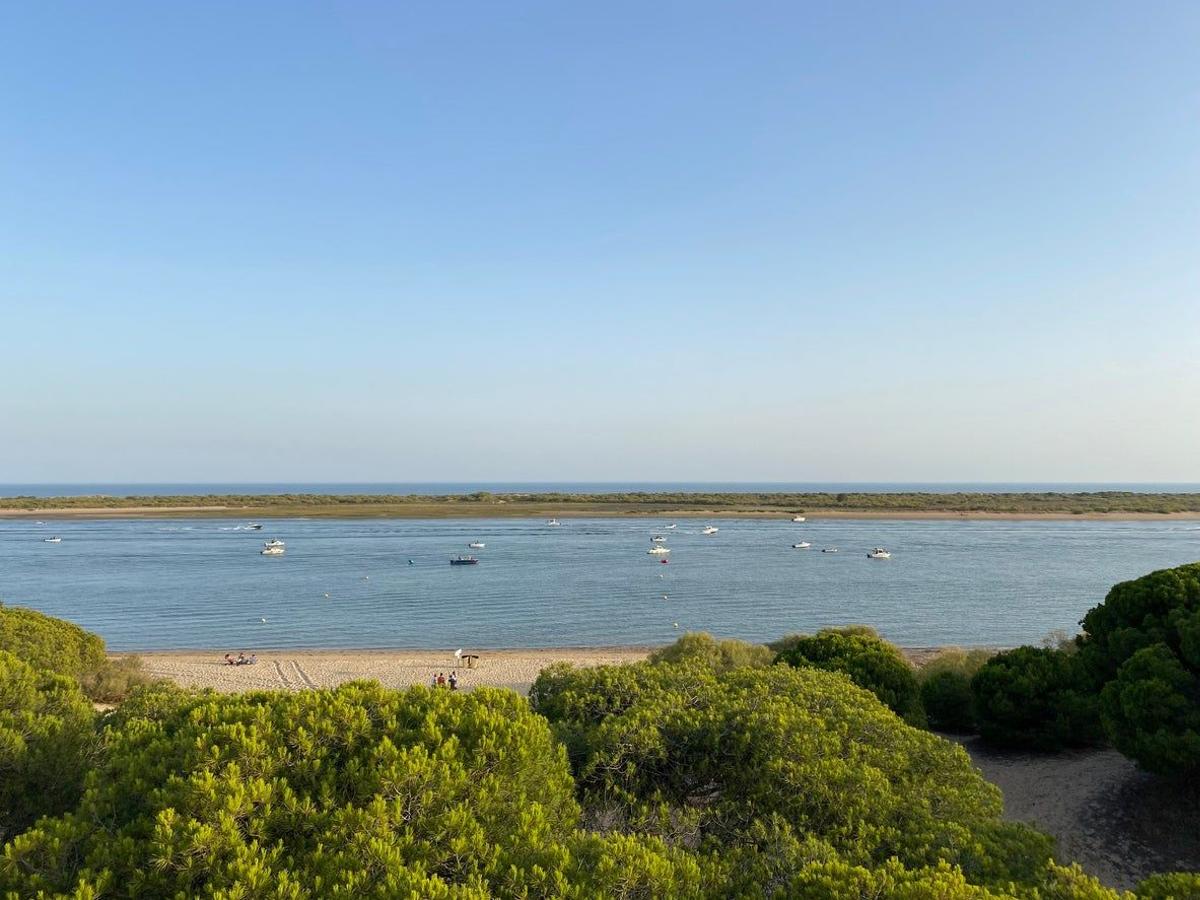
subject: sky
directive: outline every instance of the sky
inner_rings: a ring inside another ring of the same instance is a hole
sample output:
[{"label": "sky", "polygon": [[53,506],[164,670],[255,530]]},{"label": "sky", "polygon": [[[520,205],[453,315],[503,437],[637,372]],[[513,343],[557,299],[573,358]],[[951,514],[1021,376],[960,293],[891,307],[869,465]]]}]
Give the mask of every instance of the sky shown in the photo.
[{"label": "sky", "polygon": [[0,8],[0,482],[566,480],[923,481],[1200,481],[1200,5],[1193,2],[823,3],[783,2],[337,2],[40,2]]}]

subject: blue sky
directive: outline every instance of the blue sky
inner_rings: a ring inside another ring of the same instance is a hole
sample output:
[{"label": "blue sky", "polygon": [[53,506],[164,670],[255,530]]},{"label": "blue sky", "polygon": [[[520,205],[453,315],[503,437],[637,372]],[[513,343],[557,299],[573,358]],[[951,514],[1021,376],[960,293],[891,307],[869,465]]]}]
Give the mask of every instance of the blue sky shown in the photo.
[{"label": "blue sky", "polygon": [[1200,480],[1200,5],[1193,3],[375,3],[37,3],[4,5],[0,65],[0,481],[313,480]]}]

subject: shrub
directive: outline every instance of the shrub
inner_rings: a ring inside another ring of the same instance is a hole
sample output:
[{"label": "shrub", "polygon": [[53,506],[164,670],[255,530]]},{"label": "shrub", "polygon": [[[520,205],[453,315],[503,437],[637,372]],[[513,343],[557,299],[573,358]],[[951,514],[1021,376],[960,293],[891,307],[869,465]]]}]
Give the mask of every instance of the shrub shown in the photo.
[{"label": "shrub", "polygon": [[807,666],[846,673],[854,683],[872,692],[887,706],[911,724],[923,726],[924,720],[915,673],[898,649],[868,629],[853,626],[845,629],[826,629],[812,636],[794,636],[783,640],[776,660],[794,666]]},{"label": "shrub", "polygon": [[961,867],[965,878],[981,884],[1033,877],[1050,857],[1051,840],[1025,827],[1000,822],[1000,793],[977,774],[961,747],[909,726],[843,675],[807,667],[738,668],[720,675],[701,664],[576,668],[561,666],[542,672],[530,696],[535,709],[547,716],[575,751],[573,757],[580,796],[589,818],[617,830],[645,829],[706,852],[741,853],[730,865],[734,877],[757,864],[773,866],[745,849],[748,844],[791,847],[787,872],[775,867],[762,876],[783,883],[815,853],[871,869],[894,857],[911,869],[937,865],[941,861]]},{"label": "shrub", "polygon": [[7,651],[34,668],[69,676],[78,679],[103,667],[106,661],[104,642],[99,636],[90,633],[71,623],[25,608],[0,606],[0,651]]},{"label": "shrub", "polygon": [[[578,813],[565,757],[545,722],[530,713],[524,700],[512,692],[482,689],[467,694],[414,689],[401,694],[372,683],[355,683],[333,690],[222,696],[151,690],[138,701],[151,716],[126,716],[105,732],[109,750],[73,813],[43,821],[8,845],[0,865],[0,889],[27,894],[82,891],[116,897],[163,896],[485,897],[519,883],[534,893],[548,893],[568,857],[559,836],[572,834]],[[167,707],[155,713],[156,697]]]},{"label": "shrub", "polygon": [[1177,872],[1154,875],[1140,882],[1135,891],[1136,897],[1146,900],[1190,900],[1200,897],[1200,873]]},{"label": "shrub", "polygon": [[1100,704],[1105,731],[1115,747],[1147,769],[1165,775],[1194,778],[1200,771],[1200,562],[1154,573],[1113,586],[1103,603],[1091,610],[1083,620],[1084,633],[1078,640],[1079,652],[1096,686],[1103,685]]},{"label": "shrub", "polygon": [[1007,747],[1052,751],[1068,746],[1085,746],[1097,743],[1101,738],[1096,699],[1077,656],[1052,649],[1025,646],[997,654],[978,671],[971,682],[976,717],[981,735],[990,742]]},{"label": "shrub", "polygon": [[718,671],[722,671],[741,666],[761,667],[771,665],[776,654],[764,645],[729,639],[718,641],[705,632],[691,632],[680,637],[677,641],[650,654],[649,660],[653,663],[676,663],[688,660],[696,660]]},{"label": "shrub", "polygon": [[30,825],[41,814],[59,814],[79,800],[84,777],[96,746],[94,712],[75,682],[66,677],[36,670],[6,651],[0,651],[0,842]]},{"label": "shrub", "polygon": [[992,651],[978,649],[967,651],[952,648],[942,652],[922,666],[917,672],[921,701],[930,728],[955,733],[971,733],[977,729],[973,707],[973,698],[970,685],[971,679],[993,654]]},{"label": "shrub", "polygon": [[1163,643],[1139,649],[1118,670],[1117,677],[1105,686],[1101,695],[1101,714],[1106,732],[1116,748],[1148,770],[1163,775],[1192,779],[1200,774],[1200,679]]},{"label": "shrub", "polygon": [[136,689],[150,684],[156,680],[145,671],[142,661],[139,657],[131,655],[104,661],[102,666],[83,675],[80,680],[81,685],[88,696],[95,701],[114,703],[124,700]]}]

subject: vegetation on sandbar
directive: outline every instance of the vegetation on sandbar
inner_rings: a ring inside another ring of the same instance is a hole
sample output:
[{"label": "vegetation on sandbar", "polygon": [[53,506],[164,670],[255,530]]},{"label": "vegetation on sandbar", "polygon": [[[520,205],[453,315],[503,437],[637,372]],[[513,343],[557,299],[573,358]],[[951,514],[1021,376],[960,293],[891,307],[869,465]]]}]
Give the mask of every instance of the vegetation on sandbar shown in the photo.
[{"label": "vegetation on sandbar", "polygon": [[1200,513],[1200,493],[1077,492],[1007,493],[863,492],[792,493],[788,492],[716,492],[494,493],[483,491],[462,495],[374,494],[238,494],[230,495],[118,496],[98,495],[62,497],[17,496],[0,498],[0,511],[60,511],[85,513],[89,510],[136,510],[143,512],[186,510],[188,514],[295,515],[429,517],[462,516],[491,516],[689,514],[719,513],[756,515],[819,514],[1067,515],[1162,514]]}]

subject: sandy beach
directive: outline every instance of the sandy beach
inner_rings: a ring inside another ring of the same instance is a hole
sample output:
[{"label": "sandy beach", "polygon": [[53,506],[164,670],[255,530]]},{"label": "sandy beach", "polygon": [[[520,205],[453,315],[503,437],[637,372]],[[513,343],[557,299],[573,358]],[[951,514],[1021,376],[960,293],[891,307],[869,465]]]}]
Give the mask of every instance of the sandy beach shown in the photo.
[{"label": "sandy beach", "polygon": [[[333,687],[354,680],[371,679],[393,689],[426,684],[439,672],[457,671],[462,690],[484,685],[510,688],[525,694],[543,667],[562,661],[587,666],[628,663],[645,659],[651,648],[562,648],[538,650],[480,650],[467,647],[463,652],[478,656],[473,669],[454,657],[454,650],[296,650],[259,652],[254,666],[229,666],[222,661],[225,650],[139,653],[149,673],[189,687],[211,688],[225,692]],[[235,657],[241,648],[231,649]]]}]

